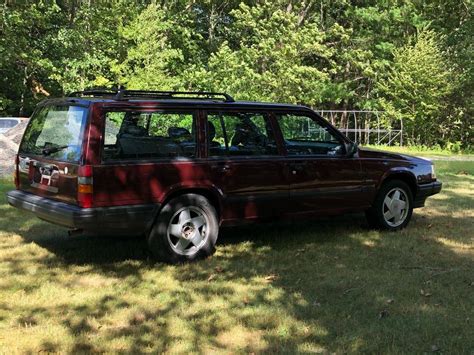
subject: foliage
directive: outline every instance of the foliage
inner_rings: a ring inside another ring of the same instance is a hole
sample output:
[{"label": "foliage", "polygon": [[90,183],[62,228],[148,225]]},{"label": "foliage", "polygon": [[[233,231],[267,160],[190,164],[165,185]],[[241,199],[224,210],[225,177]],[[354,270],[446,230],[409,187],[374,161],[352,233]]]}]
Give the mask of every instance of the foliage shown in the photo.
[{"label": "foliage", "polygon": [[455,87],[452,72],[449,68],[442,52],[435,31],[423,30],[416,37],[413,44],[408,44],[394,52],[394,62],[386,80],[379,82],[379,88],[387,99],[382,99],[381,103],[385,110],[387,115],[392,115],[398,119],[403,120],[408,131],[411,144],[426,144],[430,142],[436,142],[438,137],[443,133],[443,124],[445,120],[443,109],[445,99],[451,94]]},{"label": "foliage", "polygon": [[277,6],[273,2],[267,1],[252,7],[242,4],[230,13],[234,20],[231,25],[229,38],[223,42],[217,51],[210,56],[208,67],[201,69],[193,67],[188,71],[192,85],[212,90],[235,92],[239,98],[246,100],[282,101],[315,105],[321,102],[325,85],[329,78],[326,68],[318,69],[315,60],[328,59],[330,51],[323,43],[324,35],[314,23],[303,23],[294,10]]},{"label": "foliage", "polygon": [[[0,7],[0,113],[12,115],[29,115],[36,102],[48,96],[58,96],[70,91],[93,87],[111,87],[120,84],[139,89],[207,89],[228,91],[240,99],[301,103],[322,109],[381,109],[386,111],[384,124],[403,118],[411,143],[445,147],[460,144],[464,150],[473,144],[474,88],[473,2],[469,0],[437,0],[426,2],[411,0],[392,1],[380,0],[351,3],[345,0],[321,0],[298,2],[287,0],[201,0],[127,1],[99,2],[68,0],[58,0],[50,2],[4,2]],[[343,115],[338,125],[345,126],[348,118]]]}]

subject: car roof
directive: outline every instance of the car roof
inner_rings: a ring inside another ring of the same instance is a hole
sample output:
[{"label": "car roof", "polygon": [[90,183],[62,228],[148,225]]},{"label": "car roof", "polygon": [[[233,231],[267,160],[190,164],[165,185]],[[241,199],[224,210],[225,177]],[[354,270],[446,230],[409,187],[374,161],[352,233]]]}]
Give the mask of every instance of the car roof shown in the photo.
[{"label": "car roof", "polygon": [[310,108],[304,106],[284,103],[275,103],[251,101],[236,101],[230,94],[223,92],[199,91],[166,91],[144,90],[129,90],[122,87],[114,89],[88,89],[71,93],[63,98],[46,100],[41,104],[76,104],[88,106],[92,104],[98,104],[108,107],[144,107],[149,106],[153,107],[160,106],[203,108],[234,109],[267,109],[306,110],[310,111]]},{"label": "car roof", "polygon": [[88,105],[98,103],[106,107],[133,107],[162,106],[206,108],[231,109],[273,109],[280,110],[282,109],[312,111],[308,106],[283,103],[275,103],[252,101],[227,101],[208,99],[163,99],[135,98],[131,97],[125,100],[117,100],[112,98],[96,97],[65,97],[61,98],[44,100],[40,105],[57,104],[75,104],[90,106]]}]

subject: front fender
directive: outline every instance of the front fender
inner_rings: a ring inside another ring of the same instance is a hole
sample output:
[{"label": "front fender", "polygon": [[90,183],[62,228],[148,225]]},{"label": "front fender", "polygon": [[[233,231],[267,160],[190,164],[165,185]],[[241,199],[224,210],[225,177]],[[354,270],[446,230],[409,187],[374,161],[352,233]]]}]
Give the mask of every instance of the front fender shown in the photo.
[{"label": "front fender", "polygon": [[412,189],[413,194],[414,196],[416,192],[417,182],[416,176],[412,170],[406,167],[393,167],[385,172],[381,177],[377,183],[376,187],[377,191],[378,191],[385,181],[393,179],[399,179],[407,183]]}]

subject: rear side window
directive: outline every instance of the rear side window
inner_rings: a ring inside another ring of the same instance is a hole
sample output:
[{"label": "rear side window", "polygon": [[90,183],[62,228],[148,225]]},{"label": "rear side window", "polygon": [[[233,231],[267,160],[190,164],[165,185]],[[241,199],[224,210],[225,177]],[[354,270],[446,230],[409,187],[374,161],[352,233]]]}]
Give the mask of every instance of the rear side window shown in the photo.
[{"label": "rear side window", "polygon": [[103,152],[102,156],[104,161],[135,159],[174,158],[183,157],[192,158],[196,156],[196,136],[195,132],[196,120],[193,112],[155,112],[123,111],[121,112],[107,112],[105,119],[105,126]]},{"label": "rear side window", "polygon": [[88,109],[83,107],[75,106],[46,106],[39,109],[31,118],[24,134],[23,140],[19,150],[20,154],[28,154],[48,156],[52,159],[71,162],[78,162],[80,158],[84,129],[87,117]]},{"label": "rear side window", "polygon": [[213,113],[209,112],[207,117],[208,121],[207,134],[209,151],[207,155],[211,157],[226,156],[248,156],[277,155],[278,153],[274,137],[269,120],[268,115],[263,113],[253,113],[249,112],[235,113],[224,112],[220,113]]}]

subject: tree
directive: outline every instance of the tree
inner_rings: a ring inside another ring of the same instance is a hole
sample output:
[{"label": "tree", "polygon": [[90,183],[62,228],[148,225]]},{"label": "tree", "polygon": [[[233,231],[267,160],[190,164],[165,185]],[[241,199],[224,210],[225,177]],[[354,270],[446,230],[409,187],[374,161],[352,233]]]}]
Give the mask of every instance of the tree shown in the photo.
[{"label": "tree", "polygon": [[282,101],[315,105],[321,102],[325,86],[328,82],[329,74],[326,68],[319,69],[317,64],[322,60],[328,60],[331,52],[323,43],[325,37],[314,22],[306,21],[297,8],[272,1],[264,1],[254,6],[242,5],[230,12],[232,20],[229,30],[229,36],[210,57],[207,67],[192,66],[185,74],[185,79],[191,86],[204,89],[231,92],[241,99],[255,100]]},{"label": "tree", "polygon": [[4,110],[22,116],[32,111],[36,102],[52,93],[57,93],[58,89],[57,83],[50,81],[48,75],[58,58],[56,54],[57,44],[53,35],[61,22],[60,8],[55,3],[49,4],[41,2],[10,5],[0,4],[0,98]]},{"label": "tree", "polygon": [[192,60],[199,62],[201,57],[199,44],[203,39],[193,31],[193,26],[189,10],[178,13],[168,11],[156,4],[150,4],[124,31],[124,36],[132,43],[128,50],[127,57],[121,68],[121,79],[129,88],[140,89],[178,89],[182,87],[182,73],[186,65]]},{"label": "tree", "polygon": [[394,51],[394,61],[392,69],[387,79],[378,83],[379,88],[383,96],[382,105],[385,109],[387,115],[392,115],[395,119],[403,120],[404,126],[408,129],[410,142],[416,144],[432,145],[443,133],[447,118],[444,114],[445,99],[451,94],[456,87],[456,80],[441,48],[438,34],[432,30],[423,29],[408,44]]},{"label": "tree", "polygon": [[[48,96],[60,96],[68,92],[93,87],[111,87],[119,84],[138,89],[206,89],[227,91],[242,99],[301,103],[323,109],[387,109],[386,118],[405,119],[412,141],[427,144],[436,144],[438,139],[467,147],[472,144],[474,107],[473,17],[474,3],[470,0],[397,1],[377,0],[349,2],[345,0],[201,0],[154,0],[100,2],[69,0],[21,2],[6,1],[0,4],[0,113],[11,115],[29,115],[38,101]],[[342,118],[336,125],[347,126],[346,117]],[[414,134],[426,126],[428,134]]]}]

